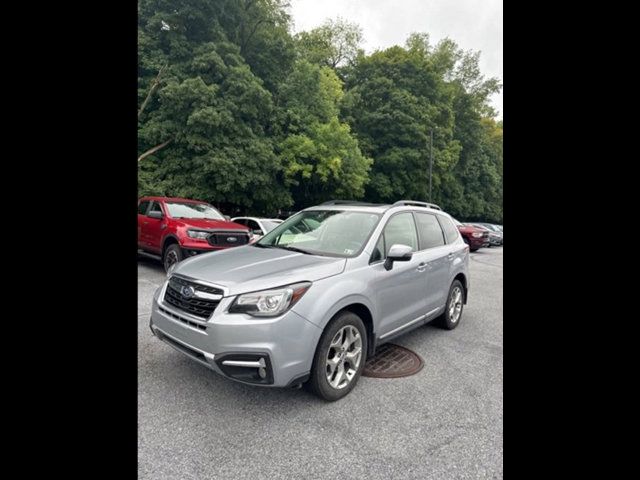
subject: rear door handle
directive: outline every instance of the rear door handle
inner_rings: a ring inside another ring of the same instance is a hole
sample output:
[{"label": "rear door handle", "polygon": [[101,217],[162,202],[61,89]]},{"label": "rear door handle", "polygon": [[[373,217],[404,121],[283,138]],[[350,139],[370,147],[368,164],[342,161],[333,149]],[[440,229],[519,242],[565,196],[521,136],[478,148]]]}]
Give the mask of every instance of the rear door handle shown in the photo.
[{"label": "rear door handle", "polygon": [[448,259],[453,259],[454,255],[454,253],[449,253],[447,256]]},{"label": "rear door handle", "polygon": [[424,262],[422,262],[418,265],[417,270],[419,272],[424,272],[426,270],[427,266],[428,265]]},{"label": "rear door handle", "polygon": [[143,224],[146,225],[149,223],[146,221],[144,221]]}]

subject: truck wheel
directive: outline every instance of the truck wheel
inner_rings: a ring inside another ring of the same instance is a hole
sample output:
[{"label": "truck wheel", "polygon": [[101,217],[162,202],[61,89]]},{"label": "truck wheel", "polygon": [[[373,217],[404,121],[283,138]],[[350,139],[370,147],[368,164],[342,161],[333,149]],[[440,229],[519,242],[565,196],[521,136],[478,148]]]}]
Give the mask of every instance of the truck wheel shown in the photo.
[{"label": "truck wheel", "polygon": [[171,266],[176,263],[180,262],[183,258],[182,250],[180,248],[178,244],[171,244],[165,251],[163,257],[163,263],[165,271],[168,271]]},{"label": "truck wheel", "polygon": [[308,387],[317,395],[327,401],[335,401],[347,395],[355,386],[364,368],[367,351],[367,335],[365,327],[359,316],[349,311],[344,311],[332,319],[321,336],[315,354]]}]

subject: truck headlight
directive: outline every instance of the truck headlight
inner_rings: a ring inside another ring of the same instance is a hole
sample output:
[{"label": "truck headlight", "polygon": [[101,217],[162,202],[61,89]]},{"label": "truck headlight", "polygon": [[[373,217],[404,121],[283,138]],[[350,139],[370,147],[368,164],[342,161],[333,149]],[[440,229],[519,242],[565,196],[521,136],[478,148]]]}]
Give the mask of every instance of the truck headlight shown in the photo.
[{"label": "truck headlight", "polygon": [[268,317],[278,316],[286,311],[295,305],[311,286],[311,282],[303,282],[274,289],[242,294],[237,297],[229,309],[229,313],[246,313],[253,316]]},{"label": "truck headlight", "polygon": [[191,230],[187,230],[187,235],[192,238],[201,239],[205,239],[212,233],[207,231]]}]

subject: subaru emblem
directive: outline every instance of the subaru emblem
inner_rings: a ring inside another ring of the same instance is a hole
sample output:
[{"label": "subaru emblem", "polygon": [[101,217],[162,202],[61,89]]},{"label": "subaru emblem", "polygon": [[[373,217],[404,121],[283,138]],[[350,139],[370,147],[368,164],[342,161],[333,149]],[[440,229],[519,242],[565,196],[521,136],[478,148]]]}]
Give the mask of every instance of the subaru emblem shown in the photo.
[{"label": "subaru emblem", "polygon": [[181,295],[185,298],[190,298],[194,296],[195,295],[195,291],[193,287],[191,286],[183,286],[181,289]]}]

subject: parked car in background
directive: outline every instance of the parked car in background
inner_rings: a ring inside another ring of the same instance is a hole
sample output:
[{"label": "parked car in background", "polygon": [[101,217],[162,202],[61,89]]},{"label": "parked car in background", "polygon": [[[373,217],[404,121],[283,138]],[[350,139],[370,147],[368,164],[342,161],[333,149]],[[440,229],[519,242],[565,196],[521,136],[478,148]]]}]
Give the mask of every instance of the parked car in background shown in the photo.
[{"label": "parked car in background", "polygon": [[502,226],[494,224],[483,222],[476,222],[476,224],[487,228],[491,231],[499,235],[500,237],[500,245],[503,245],[503,233]]},{"label": "parked car in background", "polygon": [[490,246],[489,235],[488,231],[462,223],[455,219],[452,219],[463,237],[464,242],[468,244],[472,252],[476,251],[480,248]]},{"label": "parked car in background", "polygon": [[469,225],[485,230],[489,233],[489,238],[490,246],[501,246],[503,243],[502,239],[503,235],[501,231],[493,226],[493,225],[481,223],[469,223]]},{"label": "parked car in background", "polygon": [[260,238],[284,221],[280,219],[249,217],[233,217],[231,221],[248,227],[254,236],[254,242]]},{"label": "parked car in background", "polygon": [[180,198],[158,197],[142,197],[138,203],[138,248],[140,252],[160,257],[166,270],[183,259],[200,253],[214,251],[248,244],[251,240],[252,236],[247,227],[230,221],[214,207],[204,202]]},{"label": "parked car in background", "polygon": [[312,390],[323,399],[331,401],[344,397],[355,387],[368,358],[375,353],[376,347],[435,319],[445,329],[454,329],[460,324],[469,289],[469,250],[449,215],[418,202],[401,201],[391,205],[328,203],[306,209],[288,219],[256,242],[233,250],[190,258],[173,266],[166,281],[156,292],[153,299],[150,326],[157,338],[201,364],[230,379],[247,384],[276,387],[299,386],[307,381]]}]

